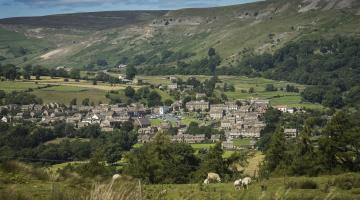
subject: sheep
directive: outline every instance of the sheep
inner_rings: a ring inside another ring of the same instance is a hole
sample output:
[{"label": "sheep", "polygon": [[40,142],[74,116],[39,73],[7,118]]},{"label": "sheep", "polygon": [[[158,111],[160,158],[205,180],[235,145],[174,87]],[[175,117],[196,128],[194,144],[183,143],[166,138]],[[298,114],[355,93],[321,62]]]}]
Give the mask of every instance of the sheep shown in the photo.
[{"label": "sheep", "polygon": [[210,183],[208,179],[205,179],[203,183],[205,184],[203,185],[208,185]]},{"label": "sheep", "polygon": [[239,179],[234,181],[234,185],[235,189],[241,189],[242,183],[242,179]]},{"label": "sheep", "polygon": [[239,180],[235,180],[234,185],[235,189],[241,189],[242,183],[242,179],[237,179]]},{"label": "sheep", "polygon": [[112,178],[113,182],[114,181],[118,179],[122,177],[121,176],[120,174],[114,174]]},{"label": "sheep", "polygon": [[210,172],[210,174],[209,172],[207,178],[209,182],[218,181],[216,182],[221,182],[221,180],[219,174]]},{"label": "sheep", "polygon": [[244,177],[246,178],[242,179],[241,184],[242,182],[242,186],[245,188],[243,189],[248,189],[248,186],[251,182],[252,181],[250,177]]}]

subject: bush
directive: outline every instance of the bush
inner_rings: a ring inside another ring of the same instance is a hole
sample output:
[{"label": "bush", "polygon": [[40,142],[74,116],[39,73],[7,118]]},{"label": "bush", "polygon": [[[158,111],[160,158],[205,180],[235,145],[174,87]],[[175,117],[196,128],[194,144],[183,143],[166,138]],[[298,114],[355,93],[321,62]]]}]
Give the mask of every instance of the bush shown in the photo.
[{"label": "bush", "polygon": [[305,180],[307,181],[300,182],[299,187],[301,189],[316,189],[318,188],[318,184],[315,182],[311,180]]},{"label": "bush", "polygon": [[291,181],[287,183],[285,187],[288,189],[316,189],[318,188],[318,184],[315,181],[311,180],[305,180],[301,181]]},{"label": "bush", "polygon": [[49,179],[49,175],[43,170],[40,168],[35,168],[29,165],[24,164],[17,161],[4,161],[1,166],[4,171],[9,172],[16,173],[21,172],[25,174],[30,175],[35,178],[39,180],[47,180]]},{"label": "bush", "polygon": [[359,175],[349,174],[350,175],[345,175],[335,178],[334,182],[334,186],[335,185],[340,188],[344,190],[349,190],[353,188],[360,188],[360,177]]}]

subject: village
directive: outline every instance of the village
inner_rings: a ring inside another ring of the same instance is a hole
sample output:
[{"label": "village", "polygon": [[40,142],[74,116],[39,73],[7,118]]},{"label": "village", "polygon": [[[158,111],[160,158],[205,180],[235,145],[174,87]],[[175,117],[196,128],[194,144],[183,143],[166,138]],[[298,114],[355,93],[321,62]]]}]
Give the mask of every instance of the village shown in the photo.
[{"label": "village", "polygon": [[[250,146],[253,148],[255,143],[261,136],[261,131],[265,126],[263,119],[264,114],[270,105],[268,100],[253,99],[243,100],[229,101],[219,104],[212,104],[202,99],[206,94],[196,93],[196,100],[189,101],[184,104],[181,100],[173,102],[170,106],[160,106],[148,107],[140,103],[133,103],[129,105],[118,104],[80,105],[74,105],[66,106],[62,104],[55,103],[41,104],[19,105],[13,104],[0,106],[0,110],[3,116],[0,122],[7,123],[16,123],[29,122],[38,124],[46,127],[50,127],[60,122],[70,124],[77,129],[91,125],[98,124],[103,132],[111,132],[117,127],[123,123],[128,122],[132,123],[136,128],[138,135],[138,143],[148,143],[153,139],[157,132],[171,132],[171,142],[182,142],[190,144],[213,143],[221,141],[223,149],[228,149],[233,150],[237,148],[233,143],[233,139],[248,138],[252,141]],[[204,133],[196,134],[189,132],[189,128],[192,124],[198,126],[210,125],[218,130],[217,134]],[[292,138],[297,136],[297,129],[285,129],[286,136]],[[277,109],[283,112],[294,113],[293,109],[287,109],[284,107],[277,107]],[[177,85],[173,84],[166,87],[170,90],[177,90]],[[190,121],[195,119],[198,122],[183,123],[188,117]]]}]

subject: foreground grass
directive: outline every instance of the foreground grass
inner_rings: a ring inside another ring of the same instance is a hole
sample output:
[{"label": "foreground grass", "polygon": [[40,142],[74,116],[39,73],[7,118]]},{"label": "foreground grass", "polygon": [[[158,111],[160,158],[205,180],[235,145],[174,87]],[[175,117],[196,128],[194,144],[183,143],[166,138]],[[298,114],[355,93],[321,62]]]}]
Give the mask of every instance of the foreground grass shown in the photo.
[{"label": "foreground grass", "polygon": [[[230,199],[228,200],[237,199],[262,199],[266,200],[279,199],[297,199],[301,200],[308,199],[360,199],[359,189],[343,190],[332,186],[328,191],[327,186],[326,186],[329,180],[335,178],[335,176],[323,176],[314,178],[302,177],[271,178],[261,183],[260,182],[256,182],[250,185],[248,190],[235,190],[235,189],[232,183],[228,183],[212,184],[208,186],[203,186],[199,184],[167,185],[146,185],[145,190],[146,198],[149,199],[200,199],[198,200],[207,199]],[[287,188],[286,185],[291,182],[300,182],[306,180],[312,180],[318,184],[318,189],[297,189]],[[261,185],[266,186],[266,190],[262,192]]]},{"label": "foreground grass", "polygon": [[[147,199],[151,200],[166,199],[172,200],[193,199],[201,200],[214,199],[235,199],[261,199],[265,200],[286,199],[311,199],[354,200],[360,198],[360,184],[353,182],[353,187],[347,188],[340,187],[340,184],[349,180],[356,181],[360,181],[360,174],[356,173],[343,174],[339,175],[325,175],[317,177],[272,177],[262,181],[254,180],[247,190],[236,190],[233,185],[232,181],[228,180],[224,183],[211,184],[206,186],[201,184],[141,184],[139,180],[128,177],[124,177],[117,181],[113,182],[108,178],[83,178],[73,174],[67,175],[67,179],[52,175],[46,175],[41,168],[33,168],[22,164],[18,164],[13,166],[8,166],[7,170],[0,169],[0,199],[5,200],[15,199],[24,200],[43,200],[52,199],[50,200],[91,199],[95,196],[99,199],[107,199],[106,196],[111,196],[113,200],[122,199]],[[310,183],[304,186],[295,186],[301,183]]]}]

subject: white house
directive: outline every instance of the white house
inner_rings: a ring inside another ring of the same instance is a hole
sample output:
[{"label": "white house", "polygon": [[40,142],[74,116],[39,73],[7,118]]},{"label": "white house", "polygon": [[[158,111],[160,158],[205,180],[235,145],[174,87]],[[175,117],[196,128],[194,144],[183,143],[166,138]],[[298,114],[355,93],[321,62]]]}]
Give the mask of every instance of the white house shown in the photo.
[{"label": "white house", "polygon": [[159,114],[162,115],[163,115],[169,112],[170,108],[169,106],[160,106],[159,109]]},{"label": "white house", "polygon": [[122,64],[121,64],[117,67],[120,69],[124,68],[128,65]]},{"label": "white house", "polygon": [[178,86],[177,84],[170,84],[169,86],[168,84],[168,89],[171,90],[175,90],[179,87]]}]

